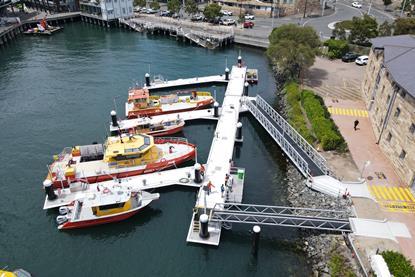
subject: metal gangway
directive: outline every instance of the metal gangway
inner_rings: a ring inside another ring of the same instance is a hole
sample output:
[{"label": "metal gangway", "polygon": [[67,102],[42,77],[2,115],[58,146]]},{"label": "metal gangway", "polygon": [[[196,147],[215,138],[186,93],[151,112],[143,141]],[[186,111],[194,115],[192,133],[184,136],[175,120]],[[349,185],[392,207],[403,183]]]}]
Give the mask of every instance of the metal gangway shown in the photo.
[{"label": "metal gangway", "polygon": [[299,170],[306,178],[310,176],[333,175],[333,174],[328,167],[326,161],[300,134],[259,95],[255,97],[246,97],[244,103],[247,108],[258,121],[267,131]]},{"label": "metal gangway", "polygon": [[217,203],[210,213],[210,222],[227,223],[237,223],[261,225],[278,226],[292,227],[341,232],[352,232],[352,228],[349,220],[349,216],[347,212],[341,211],[322,209],[315,209],[277,206],[257,205],[233,203]]}]

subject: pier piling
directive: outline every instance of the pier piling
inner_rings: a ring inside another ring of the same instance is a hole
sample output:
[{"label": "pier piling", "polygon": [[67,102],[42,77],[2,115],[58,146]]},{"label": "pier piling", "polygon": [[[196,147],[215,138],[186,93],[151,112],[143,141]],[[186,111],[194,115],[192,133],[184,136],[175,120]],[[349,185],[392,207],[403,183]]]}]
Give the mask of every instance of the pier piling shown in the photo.
[{"label": "pier piling", "polygon": [[151,86],[150,81],[150,75],[151,74],[147,73],[145,75],[145,81],[146,87],[150,87]]},{"label": "pier piling", "polygon": [[261,230],[260,226],[256,225],[254,226],[253,227],[252,242],[252,246],[251,253],[256,257],[258,253],[259,245],[260,234]]},{"label": "pier piling", "polygon": [[201,169],[201,165],[198,163],[197,163],[194,165],[195,177],[194,179],[195,183],[200,183],[202,182]]},{"label": "pier piling", "polygon": [[248,82],[245,82],[244,87],[244,96],[248,96],[249,84]]},{"label": "pier piling", "polygon": [[237,127],[235,141],[237,142],[241,142],[243,141],[242,130],[242,123],[240,122],[238,122],[236,126]]},{"label": "pier piling", "polygon": [[225,80],[228,81],[229,81],[229,71],[230,71],[228,67],[226,67],[225,72]]},{"label": "pier piling", "polygon": [[199,235],[201,238],[205,238],[209,237],[208,226],[208,220],[209,218],[207,214],[202,214],[199,219],[201,228],[200,227],[200,231]]},{"label": "pier piling", "polygon": [[218,118],[219,116],[219,103],[215,101],[214,106],[214,117]]}]

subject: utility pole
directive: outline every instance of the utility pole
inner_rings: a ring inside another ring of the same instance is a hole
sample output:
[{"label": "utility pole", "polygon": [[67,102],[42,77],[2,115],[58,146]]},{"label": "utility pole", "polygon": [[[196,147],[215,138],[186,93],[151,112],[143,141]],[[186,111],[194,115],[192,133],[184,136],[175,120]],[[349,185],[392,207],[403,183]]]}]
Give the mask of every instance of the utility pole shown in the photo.
[{"label": "utility pole", "polygon": [[274,4],[274,0],[272,0],[271,12],[272,22],[272,29],[274,29],[274,8],[275,8]]},{"label": "utility pole", "polygon": [[305,0],[304,9],[303,19],[305,19],[306,14],[307,4],[308,0]]},{"label": "utility pole", "polygon": [[370,15],[371,8],[372,6],[372,1],[374,0],[371,0],[369,6],[368,13],[366,14]]},{"label": "utility pole", "polygon": [[406,5],[407,0],[404,0],[404,2],[400,13],[400,17],[404,16],[403,15],[404,10]]}]

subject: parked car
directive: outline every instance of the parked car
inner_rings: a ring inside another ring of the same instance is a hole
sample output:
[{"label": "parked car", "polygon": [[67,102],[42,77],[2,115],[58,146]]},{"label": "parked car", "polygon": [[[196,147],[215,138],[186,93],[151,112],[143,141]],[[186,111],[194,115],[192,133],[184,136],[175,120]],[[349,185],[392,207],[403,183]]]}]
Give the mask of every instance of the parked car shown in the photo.
[{"label": "parked car", "polygon": [[246,21],[243,23],[243,27],[246,28],[253,28],[254,24],[254,22],[250,21]]},{"label": "parked car", "polygon": [[368,56],[364,55],[363,56],[359,56],[355,61],[356,64],[359,65],[367,65],[368,61]]},{"label": "parked car", "polygon": [[194,15],[191,17],[191,21],[202,21],[204,20],[204,16],[199,14],[200,15]]},{"label": "parked car", "polygon": [[236,21],[234,19],[228,18],[224,18],[226,19],[221,19],[220,22],[221,25],[229,26],[232,25],[236,25]]},{"label": "parked car", "polygon": [[149,8],[145,10],[145,13],[148,14],[154,14],[158,12],[158,10],[153,9]]},{"label": "parked car", "polygon": [[159,13],[160,16],[164,16],[168,17],[172,15],[171,14],[170,11],[166,10],[167,11],[160,11],[160,15]]},{"label": "parked car", "polygon": [[342,61],[345,62],[352,62],[356,60],[359,56],[358,54],[351,52],[346,53],[342,58]]},{"label": "parked car", "polygon": [[137,6],[133,8],[133,11],[135,12],[139,12],[143,9],[141,7]]},{"label": "parked car", "polygon": [[362,4],[358,2],[353,2],[352,5],[352,7],[358,8],[362,8]]},{"label": "parked car", "polygon": [[214,19],[210,19],[204,18],[204,21],[209,23],[216,24],[220,24],[221,18],[219,17],[215,17]]},{"label": "parked car", "polygon": [[176,19],[180,17],[181,16],[177,13],[173,13],[175,14],[172,14],[172,18]]},{"label": "parked car", "polygon": [[255,16],[251,14],[247,14],[244,16],[245,20],[254,20],[255,18]]},{"label": "parked car", "polygon": [[230,11],[226,10],[222,10],[220,11],[222,15],[228,16],[232,16],[234,14]]}]

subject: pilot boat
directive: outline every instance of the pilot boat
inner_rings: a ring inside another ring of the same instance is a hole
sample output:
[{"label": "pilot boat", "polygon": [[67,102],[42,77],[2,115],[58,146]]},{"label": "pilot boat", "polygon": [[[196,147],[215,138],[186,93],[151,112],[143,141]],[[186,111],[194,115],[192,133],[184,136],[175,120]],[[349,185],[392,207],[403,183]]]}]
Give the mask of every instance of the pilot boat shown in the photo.
[{"label": "pilot boat", "polygon": [[58,225],[58,229],[69,229],[82,228],[115,222],[127,219],[136,214],[154,200],[160,198],[158,193],[153,194],[142,191],[136,191],[125,189],[120,186],[118,189],[103,187],[98,191],[88,194],[84,198],[75,200],[69,206],[62,206],[58,209],[60,214],[56,219]]},{"label": "pilot boat", "polygon": [[108,137],[107,141],[103,144],[95,144],[66,148],[58,155],[54,155],[54,162],[48,166],[49,173],[46,179],[51,181],[54,189],[68,187],[71,182],[77,182],[94,183],[116,178],[118,179],[162,170],[177,166],[184,162],[195,158],[195,145],[188,143],[186,139],[182,138],[154,138],[151,136],[143,134],[123,134],[116,137]]},{"label": "pilot boat", "polygon": [[202,109],[208,107],[214,103],[214,99],[209,92],[205,92],[193,91],[189,94],[185,95],[179,95],[185,93],[179,93],[157,96],[150,96],[148,88],[134,88],[129,90],[128,99],[125,109],[127,118],[134,118],[146,116],[150,116],[173,113]]},{"label": "pilot boat", "polygon": [[144,117],[127,120],[118,121],[117,116],[115,111],[111,111],[111,117],[112,121],[110,125],[110,132],[112,136],[117,136],[121,133],[138,134],[147,134],[155,137],[158,136],[165,136],[170,135],[181,132],[185,124],[184,120],[179,118],[173,119],[166,119],[164,120],[146,117]]}]

